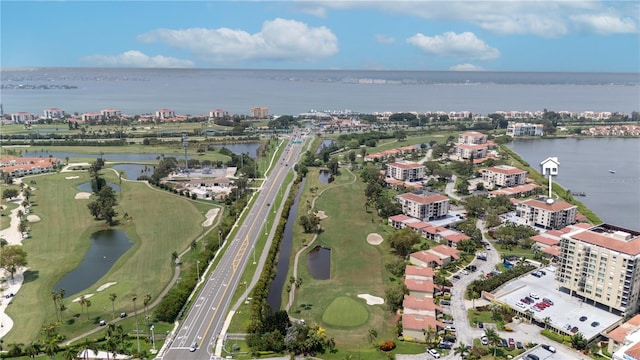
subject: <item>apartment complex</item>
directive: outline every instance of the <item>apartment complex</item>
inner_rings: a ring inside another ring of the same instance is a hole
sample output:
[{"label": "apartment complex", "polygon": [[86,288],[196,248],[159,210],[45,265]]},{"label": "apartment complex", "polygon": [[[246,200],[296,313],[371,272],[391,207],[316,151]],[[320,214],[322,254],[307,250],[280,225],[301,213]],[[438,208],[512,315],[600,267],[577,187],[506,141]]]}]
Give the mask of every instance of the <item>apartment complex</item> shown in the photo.
[{"label": "apartment complex", "polygon": [[527,176],[527,171],[508,165],[500,165],[492,167],[482,170],[482,179],[488,187],[498,186],[501,187],[511,187],[525,184]]},{"label": "apartment complex", "polygon": [[460,134],[458,138],[458,143],[461,144],[472,145],[476,145],[487,144],[488,136],[479,132],[473,131],[465,132]]},{"label": "apartment complex", "polygon": [[396,196],[396,200],[402,207],[403,213],[408,216],[425,221],[441,218],[446,216],[449,211],[450,205],[450,201],[448,197],[439,194],[429,193],[424,194],[404,193]]},{"label": "apartment complex", "polygon": [[162,120],[171,119],[175,118],[176,116],[176,112],[170,109],[160,109],[155,112],[155,118]]},{"label": "apartment complex", "polygon": [[531,199],[520,202],[516,206],[516,215],[528,225],[532,226],[541,227],[545,229],[560,229],[572,224],[576,223],[577,210],[577,206],[573,205],[561,200],[544,198]]},{"label": "apartment complex", "polygon": [[562,235],[559,245],[560,249],[559,266],[556,272],[556,279],[562,287],[573,295],[580,297],[596,306],[608,308],[609,311],[623,316],[633,314],[639,311],[640,277],[640,231],[631,230],[608,224],[602,224],[588,229],[581,229]]},{"label": "apartment complex", "polygon": [[415,162],[407,161],[401,161],[390,163],[386,165],[386,176],[397,180],[404,181],[414,182],[415,181],[422,180],[425,176],[425,166]]},{"label": "apartment complex", "polygon": [[507,126],[507,130],[506,134],[513,137],[524,136],[540,136],[544,135],[543,128],[543,124],[521,123],[517,123],[509,122]]},{"label": "apartment complex", "polygon": [[268,117],[269,115],[269,108],[267,107],[251,107],[250,110],[250,117],[257,119],[263,119]]},{"label": "apartment complex", "polygon": [[64,111],[58,108],[48,108],[43,111],[44,118],[47,119],[62,119],[66,116],[65,115]]}]

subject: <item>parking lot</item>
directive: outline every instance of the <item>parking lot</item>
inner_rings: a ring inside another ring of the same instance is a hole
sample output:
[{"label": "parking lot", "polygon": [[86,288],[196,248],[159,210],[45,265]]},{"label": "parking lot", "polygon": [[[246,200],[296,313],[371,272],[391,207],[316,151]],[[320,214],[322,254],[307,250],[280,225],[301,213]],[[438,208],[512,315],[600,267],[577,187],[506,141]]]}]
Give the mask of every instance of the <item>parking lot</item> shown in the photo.
[{"label": "parking lot", "polygon": [[523,360],[527,359],[527,354],[532,354],[536,356],[541,360],[585,360],[590,358],[571,349],[560,346],[560,347],[554,344],[553,346],[557,351],[554,353],[544,349],[539,345],[517,357],[516,360]]},{"label": "parking lot", "polygon": [[[496,292],[496,297],[499,301],[507,303],[515,310],[526,316],[524,312],[529,308],[533,313],[533,317],[543,324],[548,317],[550,326],[562,331],[569,335],[579,332],[587,339],[591,339],[620,321],[620,317],[583,302],[579,299],[559,291],[554,276],[554,268],[545,268],[546,275],[539,277],[527,275],[506,284]],[[542,309],[533,306],[543,301],[543,297],[552,300],[553,304]],[[523,304],[522,298],[533,298],[532,293],[539,298],[533,300],[533,304]]]}]

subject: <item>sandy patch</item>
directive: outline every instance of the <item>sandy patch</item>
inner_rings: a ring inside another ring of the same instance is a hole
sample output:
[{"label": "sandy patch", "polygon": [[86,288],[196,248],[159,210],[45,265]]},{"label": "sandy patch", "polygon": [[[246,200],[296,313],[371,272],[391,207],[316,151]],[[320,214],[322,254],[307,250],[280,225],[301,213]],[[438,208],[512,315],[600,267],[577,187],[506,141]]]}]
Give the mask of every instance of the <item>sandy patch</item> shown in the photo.
[{"label": "sandy patch", "polygon": [[27,218],[28,221],[31,222],[37,222],[41,220],[39,216],[35,215],[28,215]]},{"label": "sandy patch", "polygon": [[369,294],[358,294],[357,297],[360,298],[365,299],[367,305],[375,305],[384,304],[384,299],[379,297],[374,296]]},{"label": "sandy patch", "polygon": [[367,235],[367,242],[371,245],[380,245],[383,241],[383,240],[382,236],[376,233],[371,233]]},{"label": "sandy patch", "polygon": [[328,218],[328,216],[326,215],[324,211],[317,211],[316,215],[317,215],[320,220],[322,220]]},{"label": "sandy patch", "polygon": [[206,219],[202,224],[203,227],[207,227],[212,225],[219,211],[219,208],[214,208],[216,209],[210,209],[206,214]]},{"label": "sandy patch", "polygon": [[79,176],[69,176],[65,177],[66,180],[75,179],[79,178]]},{"label": "sandy patch", "polygon": [[91,194],[92,193],[86,192],[80,192],[75,195],[75,199],[80,199],[85,200],[90,198]]},{"label": "sandy patch", "polygon": [[[95,294],[86,294],[85,293],[84,298],[87,299],[93,296]],[[71,301],[74,302],[79,302],[81,297],[78,297]]]},{"label": "sandy patch", "polygon": [[99,292],[100,292],[104,290],[113,285],[117,284],[117,282],[110,282],[102,285],[96,290]]}]

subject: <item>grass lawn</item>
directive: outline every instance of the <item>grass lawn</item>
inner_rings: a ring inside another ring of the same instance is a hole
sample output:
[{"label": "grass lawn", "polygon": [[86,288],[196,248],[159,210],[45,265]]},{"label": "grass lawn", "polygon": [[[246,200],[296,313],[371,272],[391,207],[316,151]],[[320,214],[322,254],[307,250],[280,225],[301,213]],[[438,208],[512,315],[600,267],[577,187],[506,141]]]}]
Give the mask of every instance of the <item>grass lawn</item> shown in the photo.
[{"label": "grass lawn", "polygon": [[[364,358],[387,358],[384,354],[376,350],[367,351],[370,346],[367,339],[368,330],[374,328],[378,333],[378,342],[395,339],[394,316],[385,305],[367,305],[356,295],[365,293],[384,298],[384,294],[389,275],[384,268],[384,263],[390,258],[388,245],[372,246],[366,242],[367,233],[376,232],[385,236],[387,229],[378,220],[376,215],[365,211],[364,206],[364,185],[359,181],[353,182],[355,176],[343,168],[332,184],[320,184],[318,180],[319,168],[309,168],[304,192],[300,201],[299,214],[303,214],[310,208],[313,198],[324,189],[328,188],[316,202],[315,209],[324,211],[329,218],[320,221],[323,231],[313,245],[320,245],[331,248],[331,280],[316,280],[307,272],[306,250],[299,260],[298,277],[302,279],[302,286],[298,289],[291,313],[293,317],[303,318],[310,324],[316,323],[325,328],[329,336],[335,339],[339,352],[335,354],[324,354],[322,358],[333,359],[344,358],[346,353],[354,354],[365,351]],[[369,312],[368,320],[364,324],[352,323],[348,329],[344,323],[338,327],[323,320],[324,311],[338,298],[346,298],[363,304]],[[312,235],[302,233],[301,225],[294,228],[294,240],[292,258],[298,250],[312,239]],[[283,295],[283,304],[286,304],[286,291]],[[288,276],[292,276],[292,265]],[[423,353],[425,347],[419,347]]]},{"label": "grass lawn", "polygon": [[[70,302],[81,294],[68,294],[64,301],[68,308],[64,313],[60,332],[70,338],[95,327],[98,319],[110,320],[112,316],[112,304],[108,297],[112,293],[117,295],[114,305],[116,314],[133,311],[132,294],[138,295],[137,309],[141,309],[143,295],[150,294],[154,300],[173,275],[170,253],[188,248],[191,241],[203,232],[202,223],[206,209],[183,197],[150,188],[145,184],[134,182],[122,182],[122,194],[118,193],[117,219],[123,222],[113,228],[124,231],[136,244],[116,262],[109,272],[82,294],[95,294],[90,299],[92,305],[83,312],[79,304]],[[39,337],[42,324],[56,321],[50,293],[57,281],[79,264],[90,245],[89,240],[92,233],[107,228],[103,221],[95,221],[90,215],[87,208],[88,200],[75,200],[76,185],[89,181],[88,173],[74,173],[81,178],[65,181],[65,173],[33,177],[38,182],[32,199],[37,205],[32,208],[33,213],[41,218],[40,222],[32,224],[31,237],[23,243],[28,254],[29,268],[24,285],[7,310],[8,314],[19,322],[4,339],[7,343],[16,342],[26,343]],[[106,180],[117,183],[116,175],[110,171],[103,171]],[[97,287],[109,282],[118,283],[99,293]],[[132,219],[126,222],[122,216],[127,212]],[[125,327],[125,332],[132,329]]]},{"label": "grass lawn", "polygon": [[341,327],[354,327],[362,325],[368,320],[369,314],[365,306],[364,301],[359,301],[347,296],[335,298],[322,314],[322,321],[330,326]]}]

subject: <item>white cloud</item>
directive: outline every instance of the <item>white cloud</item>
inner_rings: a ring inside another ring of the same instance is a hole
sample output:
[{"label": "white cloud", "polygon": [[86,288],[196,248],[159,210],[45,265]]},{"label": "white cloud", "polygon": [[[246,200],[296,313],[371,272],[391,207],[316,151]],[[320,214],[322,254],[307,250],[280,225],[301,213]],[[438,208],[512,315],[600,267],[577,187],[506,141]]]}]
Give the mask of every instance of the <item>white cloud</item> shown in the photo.
[{"label": "white cloud", "polygon": [[635,21],[630,18],[621,18],[609,15],[577,15],[570,18],[578,27],[589,32],[592,32],[603,35],[608,35],[618,33],[634,33],[638,31],[638,27]]},{"label": "white cloud", "polygon": [[463,59],[492,60],[498,58],[500,54],[499,50],[488,45],[482,40],[476,37],[474,33],[468,32],[457,34],[453,32],[447,32],[443,34],[430,37],[419,33],[407,39],[408,43],[416,46],[426,53],[442,56],[454,57]]},{"label": "white cloud", "polygon": [[116,55],[92,55],[82,58],[82,62],[96,66],[107,66],[130,67],[153,68],[188,68],[196,66],[192,61],[159,55],[151,57],[139,51],[132,50]]},{"label": "white cloud", "polygon": [[396,42],[395,38],[380,34],[376,34],[375,37],[376,42],[384,44],[391,44]]},{"label": "white cloud", "polygon": [[201,28],[194,28],[178,30],[166,29],[157,29],[138,36],[139,41],[150,42],[162,42],[176,48],[187,49],[205,61],[216,63],[229,63],[246,60],[259,61],[284,61],[311,60],[319,58],[332,56],[338,52],[337,38],[328,28],[324,27],[309,28],[305,23],[278,18],[264,23],[261,31],[254,34],[241,30],[224,28],[213,29]]},{"label": "white cloud", "polygon": [[[632,1],[591,1],[565,0],[531,1],[509,0],[479,1],[450,1],[432,0],[410,1],[329,1],[303,1],[307,6],[320,7],[337,10],[354,9],[376,9],[382,12],[408,15],[430,20],[453,21],[467,22],[488,31],[500,34],[529,34],[544,37],[558,37],[566,35],[575,29],[603,34],[637,32],[640,20],[637,4]],[[603,19],[601,14],[607,14]]]},{"label": "white cloud", "polygon": [[450,67],[449,70],[454,71],[484,71],[485,69],[480,66],[468,63],[463,63],[465,64],[461,64],[455,65]]}]

